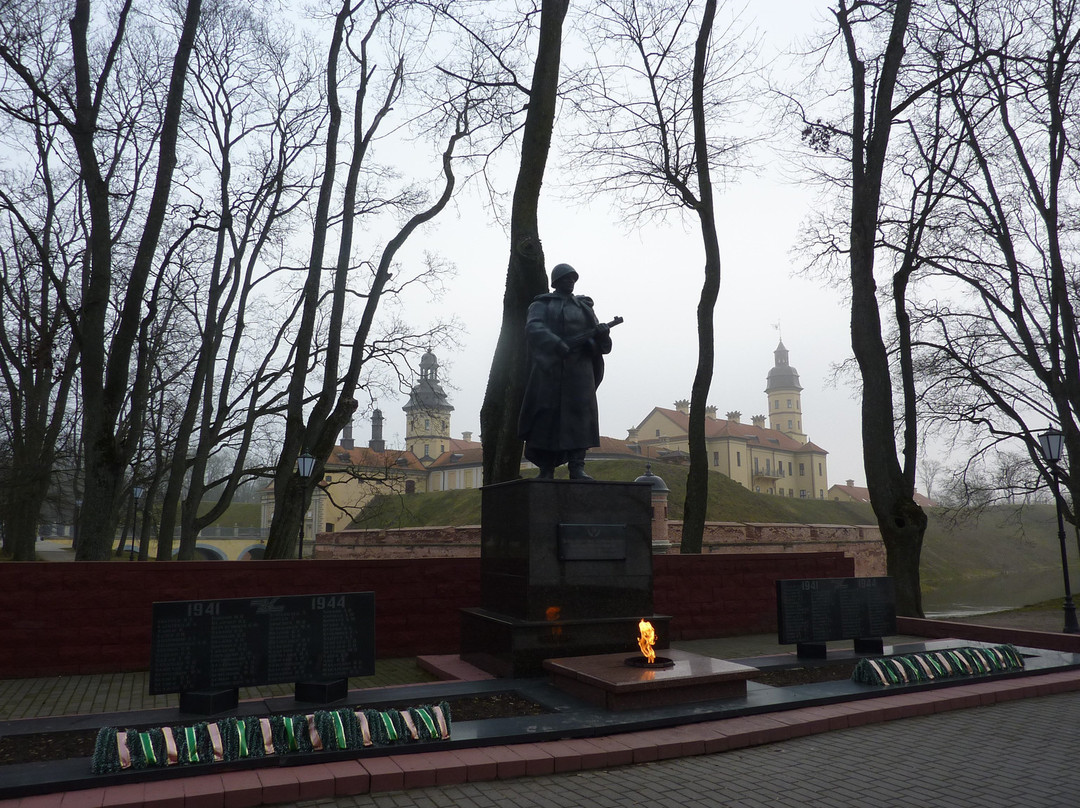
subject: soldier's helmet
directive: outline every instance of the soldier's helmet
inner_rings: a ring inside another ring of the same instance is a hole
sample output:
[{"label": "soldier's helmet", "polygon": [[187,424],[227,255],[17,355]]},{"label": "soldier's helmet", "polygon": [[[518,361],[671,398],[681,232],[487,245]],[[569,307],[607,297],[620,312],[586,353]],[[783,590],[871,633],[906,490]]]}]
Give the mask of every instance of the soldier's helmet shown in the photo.
[{"label": "soldier's helmet", "polygon": [[559,263],[551,270],[551,285],[553,288],[558,280],[569,275],[573,275],[576,279],[579,275],[571,265],[564,263]]}]

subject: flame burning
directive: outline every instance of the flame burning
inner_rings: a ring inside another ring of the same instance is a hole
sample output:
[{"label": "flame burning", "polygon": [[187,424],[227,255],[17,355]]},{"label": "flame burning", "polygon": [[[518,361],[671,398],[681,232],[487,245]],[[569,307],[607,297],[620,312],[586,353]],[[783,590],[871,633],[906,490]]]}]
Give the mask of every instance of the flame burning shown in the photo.
[{"label": "flame burning", "polygon": [[656,642],[656,633],[654,628],[649,621],[642,619],[639,623],[639,629],[640,635],[638,640],[639,648],[649,664],[654,664],[656,657],[653,647]]},{"label": "flame burning", "polygon": [[[561,607],[555,606],[550,606],[545,609],[545,619],[550,622],[558,621],[561,617]],[[553,640],[558,640],[561,636],[563,631],[562,626],[554,625],[549,628],[549,637]]]}]

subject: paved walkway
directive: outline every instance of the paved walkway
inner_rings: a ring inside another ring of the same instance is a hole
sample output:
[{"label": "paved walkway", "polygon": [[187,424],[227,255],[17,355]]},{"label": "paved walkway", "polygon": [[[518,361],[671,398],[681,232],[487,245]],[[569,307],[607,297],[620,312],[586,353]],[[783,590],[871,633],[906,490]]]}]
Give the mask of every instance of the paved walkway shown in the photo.
[{"label": "paved walkway", "polygon": [[298,808],[431,808],[438,805],[459,808],[549,808],[649,806],[653,808],[783,808],[873,806],[877,808],[924,806],[980,806],[984,808],[1074,808],[1080,804],[1080,770],[1075,757],[1080,745],[1080,693],[1018,701],[832,732],[737,751],[561,775],[475,783],[291,803]]}]

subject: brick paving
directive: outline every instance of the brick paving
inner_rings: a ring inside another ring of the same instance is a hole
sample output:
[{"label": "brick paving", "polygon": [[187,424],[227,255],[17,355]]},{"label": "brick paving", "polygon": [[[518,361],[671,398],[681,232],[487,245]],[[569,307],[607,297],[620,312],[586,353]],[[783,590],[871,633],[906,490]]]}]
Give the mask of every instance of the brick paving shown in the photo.
[{"label": "brick paving", "polygon": [[977,805],[986,808],[1074,808],[1080,804],[1080,767],[1075,760],[1080,744],[1080,693],[1068,693],[853,728],[721,753],[564,774],[422,788],[349,797],[324,798],[290,803],[291,808],[492,808],[506,806],[517,808],[622,808],[626,806],[750,808],[849,808],[855,806],[910,808],[914,806]]}]

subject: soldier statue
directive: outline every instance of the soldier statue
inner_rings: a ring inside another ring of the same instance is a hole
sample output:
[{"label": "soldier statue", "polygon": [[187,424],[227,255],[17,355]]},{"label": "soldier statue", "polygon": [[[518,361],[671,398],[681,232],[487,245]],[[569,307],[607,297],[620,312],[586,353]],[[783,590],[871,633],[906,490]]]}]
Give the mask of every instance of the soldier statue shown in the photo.
[{"label": "soldier statue", "polygon": [[537,296],[529,306],[525,329],[529,364],[528,377],[519,419],[519,436],[525,443],[524,457],[540,469],[536,479],[553,479],[556,466],[567,464],[571,480],[592,480],[584,471],[586,449],[600,445],[596,391],[604,375],[604,357],[611,349],[610,328],[622,321],[620,317],[607,324],[599,322],[594,312],[592,298],[573,294],[578,274],[570,264],[560,263],[551,272],[552,292]]}]

